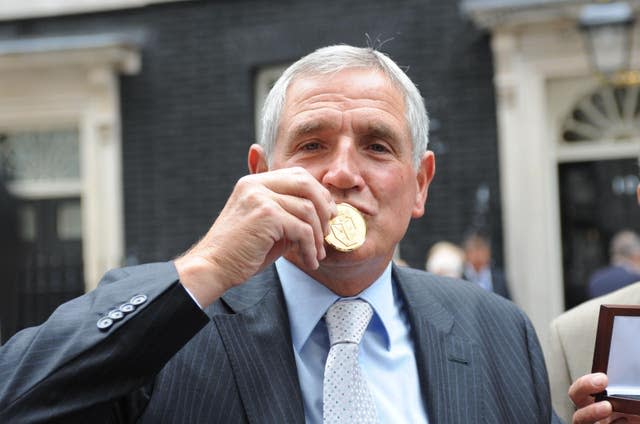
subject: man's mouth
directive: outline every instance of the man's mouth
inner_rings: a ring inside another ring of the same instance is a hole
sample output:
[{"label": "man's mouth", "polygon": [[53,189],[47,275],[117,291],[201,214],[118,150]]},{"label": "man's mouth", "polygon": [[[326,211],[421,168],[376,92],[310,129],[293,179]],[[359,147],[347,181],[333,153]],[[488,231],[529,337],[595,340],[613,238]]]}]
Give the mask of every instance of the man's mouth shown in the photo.
[{"label": "man's mouth", "polygon": [[360,247],[365,242],[367,227],[364,217],[358,209],[350,204],[344,202],[337,204],[338,214],[329,221],[330,230],[329,234],[325,237],[325,241],[331,246],[337,250],[343,252],[350,252]]}]

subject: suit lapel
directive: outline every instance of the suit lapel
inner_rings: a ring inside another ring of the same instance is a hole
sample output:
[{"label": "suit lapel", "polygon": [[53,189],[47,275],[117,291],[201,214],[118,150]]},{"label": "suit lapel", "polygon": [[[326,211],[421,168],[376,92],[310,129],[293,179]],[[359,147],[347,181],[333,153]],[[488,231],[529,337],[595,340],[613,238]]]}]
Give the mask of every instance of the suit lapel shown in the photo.
[{"label": "suit lapel", "polygon": [[212,317],[222,337],[248,418],[251,423],[285,422],[289,423],[304,422],[304,413],[290,333],[290,328],[284,298],[273,266],[241,286],[231,290],[222,298],[235,314],[216,315]]},{"label": "suit lapel", "polygon": [[421,389],[430,423],[481,422],[480,391],[482,384],[480,376],[479,356],[475,352],[473,341],[455,334],[453,314],[436,299],[432,288],[433,284],[444,284],[436,281],[425,280],[424,274],[420,274],[420,278],[405,270],[394,266],[394,277],[398,284],[407,306],[415,344],[416,359],[421,383]]}]

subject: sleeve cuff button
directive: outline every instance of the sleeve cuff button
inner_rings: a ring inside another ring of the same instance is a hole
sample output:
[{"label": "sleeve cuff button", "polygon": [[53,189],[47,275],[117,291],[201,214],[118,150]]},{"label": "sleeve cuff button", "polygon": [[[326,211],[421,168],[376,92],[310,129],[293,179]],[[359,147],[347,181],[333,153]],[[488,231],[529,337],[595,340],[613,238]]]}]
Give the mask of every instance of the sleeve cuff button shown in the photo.
[{"label": "sleeve cuff button", "polygon": [[121,305],[120,305],[118,309],[122,312],[125,313],[130,313],[134,311],[135,310],[135,306],[130,303],[125,303]]},{"label": "sleeve cuff button", "polygon": [[112,326],[113,322],[112,318],[104,317],[97,321],[97,327],[101,330],[105,330]]},{"label": "sleeve cuff button", "polygon": [[123,318],[124,317],[124,313],[121,311],[117,309],[113,309],[115,310],[112,310],[107,314],[108,318],[112,319],[113,320],[119,320]]},{"label": "sleeve cuff button", "polygon": [[139,294],[132,297],[129,302],[130,303],[135,306],[137,306],[147,301],[147,296],[142,294]]}]

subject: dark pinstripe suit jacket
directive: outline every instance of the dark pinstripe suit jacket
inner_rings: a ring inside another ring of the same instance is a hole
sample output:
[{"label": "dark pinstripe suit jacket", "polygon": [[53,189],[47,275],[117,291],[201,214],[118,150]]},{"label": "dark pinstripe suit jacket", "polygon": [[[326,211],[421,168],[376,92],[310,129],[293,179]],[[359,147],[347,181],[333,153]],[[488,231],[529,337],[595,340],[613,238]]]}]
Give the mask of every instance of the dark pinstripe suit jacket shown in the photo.
[{"label": "dark pinstripe suit jacket", "polygon": [[[507,299],[511,299],[509,290],[505,275],[500,269],[492,267],[491,269],[492,291],[497,294]],[[463,278],[469,281],[474,281],[467,273],[463,273]]]},{"label": "dark pinstripe suit jacket", "polygon": [[[0,423],[62,422],[218,423],[302,423],[304,416],[284,298],[273,267],[232,290],[202,313],[179,284],[173,264],[154,264],[112,271],[106,275],[99,288],[60,307],[44,325],[21,332],[0,349]],[[394,267],[394,278],[404,295],[413,332],[423,396],[431,423],[549,423],[551,411],[547,376],[540,347],[528,319],[512,303],[465,282],[436,277],[417,270]],[[104,331],[97,329],[96,320],[139,292],[148,296],[148,301]]]}]

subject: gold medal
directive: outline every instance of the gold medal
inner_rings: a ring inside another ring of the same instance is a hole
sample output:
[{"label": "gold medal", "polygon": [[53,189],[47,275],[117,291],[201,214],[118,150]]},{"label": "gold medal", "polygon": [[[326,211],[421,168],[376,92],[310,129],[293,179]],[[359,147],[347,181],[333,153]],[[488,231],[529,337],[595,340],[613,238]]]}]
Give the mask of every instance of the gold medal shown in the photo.
[{"label": "gold medal", "polygon": [[366,223],[361,213],[354,207],[346,203],[336,204],[338,213],[329,223],[330,229],[330,233],[325,237],[325,241],[337,250],[344,252],[350,252],[360,247],[364,243],[366,235]]}]

